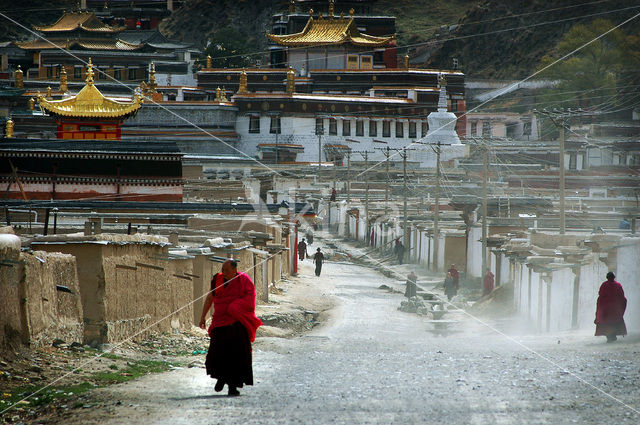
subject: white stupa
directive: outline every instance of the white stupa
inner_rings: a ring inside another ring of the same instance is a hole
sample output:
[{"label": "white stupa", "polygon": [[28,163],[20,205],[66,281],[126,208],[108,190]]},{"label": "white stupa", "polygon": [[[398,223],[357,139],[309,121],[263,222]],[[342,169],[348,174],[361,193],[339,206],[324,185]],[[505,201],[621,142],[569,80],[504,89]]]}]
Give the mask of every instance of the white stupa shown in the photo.
[{"label": "white stupa", "polygon": [[454,112],[448,112],[446,86],[446,82],[443,76],[440,79],[440,91],[437,111],[430,113],[427,118],[429,126],[428,134],[420,140],[416,147],[416,160],[420,162],[420,167],[435,167],[436,163],[436,156],[433,145],[440,143],[441,155],[441,161],[446,161],[457,158],[463,158],[466,154],[466,146],[461,143],[455,128],[458,120]]}]

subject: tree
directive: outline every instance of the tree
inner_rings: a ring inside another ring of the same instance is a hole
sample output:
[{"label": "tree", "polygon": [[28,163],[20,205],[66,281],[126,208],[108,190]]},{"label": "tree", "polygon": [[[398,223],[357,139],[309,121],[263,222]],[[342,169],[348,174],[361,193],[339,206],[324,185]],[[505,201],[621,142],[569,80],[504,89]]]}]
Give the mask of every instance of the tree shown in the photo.
[{"label": "tree", "polygon": [[629,104],[629,93],[626,89],[637,77],[631,71],[638,68],[638,37],[628,36],[622,29],[616,29],[599,38],[597,38],[615,26],[612,22],[604,19],[598,19],[588,24],[579,24],[572,27],[561,40],[552,54],[545,56],[542,60],[541,69],[592,40],[597,39],[543,72],[540,76],[560,81],[555,89],[545,94],[547,106],[554,106],[590,109],[597,111],[613,111]]},{"label": "tree", "polygon": [[249,66],[252,62],[251,54],[253,51],[250,40],[236,29],[230,26],[226,26],[215,31],[210,38],[204,53],[204,57],[201,61],[203,66],[206,66],[206,57],[211,55],[213,68],[239,68]]}]

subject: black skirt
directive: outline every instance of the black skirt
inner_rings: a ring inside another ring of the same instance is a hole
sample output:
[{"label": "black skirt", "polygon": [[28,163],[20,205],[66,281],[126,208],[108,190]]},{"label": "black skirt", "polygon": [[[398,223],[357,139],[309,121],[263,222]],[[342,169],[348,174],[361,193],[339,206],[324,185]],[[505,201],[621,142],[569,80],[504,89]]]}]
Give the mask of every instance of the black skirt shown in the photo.
[{"label": "black skirt", "polygon": [[228,385],[232,387],[242,388],[244,384],[253,386],[252,357],[251,345],[246,328],[239,322],[235,322],[234,324],[227,326],[213,328],[208,352],[205,363],[207,374],[215,379],[221,380]]}]

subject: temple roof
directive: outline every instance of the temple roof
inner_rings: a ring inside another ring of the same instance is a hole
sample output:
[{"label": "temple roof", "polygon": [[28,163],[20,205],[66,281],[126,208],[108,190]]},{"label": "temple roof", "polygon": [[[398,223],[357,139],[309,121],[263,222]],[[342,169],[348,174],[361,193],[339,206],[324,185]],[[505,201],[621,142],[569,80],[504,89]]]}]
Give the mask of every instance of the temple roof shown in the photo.
[{"label": "temple roof", "polygon": [[89,61],[87,72],[86,85],[75,96],[60,100],[47,100],[43,95],[38,95],[38,100],[40,107],[53,115],[68,117],[114,118],[123,118],[133,114],[141,107],[142,99],[136,96],[132,102],[122,102],[107,98],[95,87],[93,79],[93,73],[91,61]]},{"label": "temple roof", "polygon": [[307,46],[338,45],[349,43],[356,46],[369,47],[380,47],[388,44],[395,40],[395,35],[387,37],[378,37],[360,33],[354,20],[353,16],[347,17],[331,17],[314,19],[310,17],[303,31],[295,34],[281,35],[267,34],[269,39],[283,46]]},{"label": "temple roof", "polygon": [[122,40],[74,40],[58,41],[34,40],[22,43],[18,43],[19,47],[28,50],[63,49],[69,49],[80,48],[90,50],[104,50],[127,51],[133,51],[141,48],[145,45],[140,45],[132,44]]},{"label": "temple roof", "polygon": [[92,13],[79,11],[80,12],[65,12],[54,24],[47,26],[36,26],[35,29],[42,32],[53,32],[72,31],[76,29],[82,29],[91,32],[116,33],[125,29],[125,27],[112,27],[105,24]]}]

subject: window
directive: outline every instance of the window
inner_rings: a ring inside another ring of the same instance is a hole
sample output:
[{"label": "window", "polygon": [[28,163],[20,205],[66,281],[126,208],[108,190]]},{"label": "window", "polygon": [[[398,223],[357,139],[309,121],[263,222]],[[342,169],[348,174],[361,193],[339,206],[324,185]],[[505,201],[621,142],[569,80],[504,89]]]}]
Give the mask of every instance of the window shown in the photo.
[{"label": "window", "polygon": [[428,123],[428,121],[422,121],[421,126],[421,137],[425,137],[428,133],[429,128]]},{"label": "window", "polygon": [[350,120],[344,119],[343,122],[342,135],[345,136],[350,136],[351,132],[350,131]]},{"label": "window", "polygon": [[359,60],[358,55],[347,55],[347,69],[358,69],[359,67]]},{"label": "window", "polygon": [[46,72],[47,78],[52,78],[53,74],[53,68],[51,66],[47,66],[46,68]]},{"label": "window", "polygon": [[324,133],[324,119],[322,118],[316,118],[315,134],[318,135],[323,135]]},{"label": "window", "polygon": [[478,122],[475,121],[471,122],[470,133],[471,136],[476,136],[477,134],[477,123]]},{"label": "window", "polygon": [[135,80],[136,78],[136,72],[137,70],[133,68],[129,68],[128,73],[128,79],[131,80]]},{"label": "window", "polygon": [[81,79],[82,77],[82,68],[80,67],[74,67],[74,79]]},{"label": "window", "polygon": [[391,125],[390,121],[383,121],[383,132],[382,136],[385,137],[390,137],[390,129]]},{"label": "window", "polygon": [[369,137],[377,137],[377,121],[371,120],[369,122]]},{"label": "window", "polygon": [[281,121],[280,116],[273,116],[272,118],[271,116],[270,129],[270,133],[273,134],[281,134]]},{"label": "window", "polygon": [[404,136],[404,123],[400,121],[396,121],[395,126],[395,134],[396,138],[403,138]]},{"label": "window", "polygon": [[409,138],[416,138],[417,136],[417,127],[416,122],[412,121],[411,121],[409,123]]},{"label": "window", "polygon": [[371,55],[362,55],[364,56],[360,56],[360,69],[373,69],[373,56]]},{"label": "window", "polygon": [[249,118],[249,133],[260,133],[260,116],[255,115],[251,115]]},{"label": "window", "polygon": [[337,120],[333,118],[332,117],[329,121],[329,135],[337,135]]},{"label": "window", "polygon": [[488,121],[484,121],[482,124],[482,137],[484,137],[488,138],[492,137],[492,132],[491,123]]},{"label": "window", "polygon": [[364,136],[364,121],[360,120],[357,120],[356,123],[356,136]]},{"label": "window", "polygon": [[569,157],[569,169],[572,170],[576,170],[577,168],[577,154],[570,154]]},{"label": "window", "polygon": [[116,69],[115,71],[114,69],[114,79],[119,80],[121,80],[121,71],[120,69]]}]

